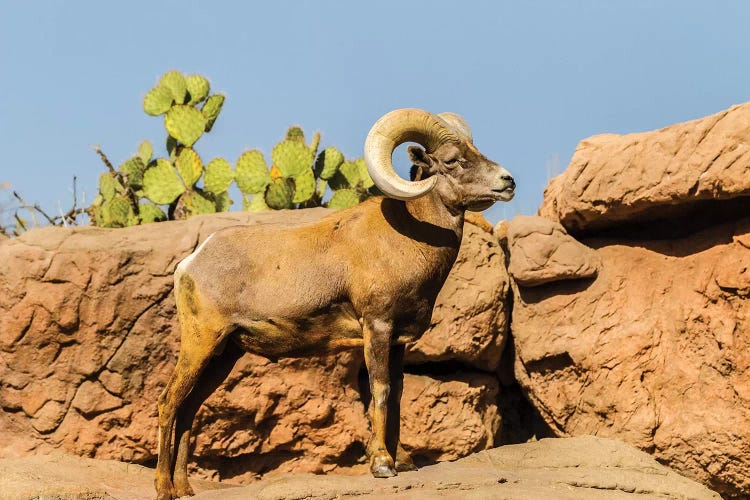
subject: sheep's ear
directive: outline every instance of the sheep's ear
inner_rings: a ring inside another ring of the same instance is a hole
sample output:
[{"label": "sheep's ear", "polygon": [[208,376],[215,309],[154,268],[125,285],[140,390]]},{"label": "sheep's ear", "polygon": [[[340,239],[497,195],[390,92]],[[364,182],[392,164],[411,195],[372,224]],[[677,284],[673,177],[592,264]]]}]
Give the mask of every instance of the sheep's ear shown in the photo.
[{"label": "sheep's ear", "polygon": [[411,145],[407,149],[410,159],[414,165],[421,169],[425,172],[430,172],[432,168],[433,161],[431,157],[427,154],[425,150],[419,146]]}]

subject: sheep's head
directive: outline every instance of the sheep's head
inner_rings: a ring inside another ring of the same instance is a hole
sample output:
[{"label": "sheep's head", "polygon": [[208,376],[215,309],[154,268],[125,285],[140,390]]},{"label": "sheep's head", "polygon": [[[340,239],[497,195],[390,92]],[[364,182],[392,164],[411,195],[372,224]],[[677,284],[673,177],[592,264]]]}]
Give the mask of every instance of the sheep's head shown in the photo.
[{"label": "sheep's head", "polygon": [[[365,160],[371,176],[378,187],[386,196],[404,200],[414,199],[435,189],[445,205],[454,209],[481,211],[488,208],[497,201],[509,201],[514,197],[515,182],[508,171],[485,157],[473,144],[471,131],[467,123],[458,115],[451,113],[436,115],[417,109],[401,109],[386,114],[372,127],[365,144]],[[395,147],[406,142],[416,142],[422,146],[409,146],[408,151],[413,164],[411,181],[400,178],[393,168],[391,157]]]}]

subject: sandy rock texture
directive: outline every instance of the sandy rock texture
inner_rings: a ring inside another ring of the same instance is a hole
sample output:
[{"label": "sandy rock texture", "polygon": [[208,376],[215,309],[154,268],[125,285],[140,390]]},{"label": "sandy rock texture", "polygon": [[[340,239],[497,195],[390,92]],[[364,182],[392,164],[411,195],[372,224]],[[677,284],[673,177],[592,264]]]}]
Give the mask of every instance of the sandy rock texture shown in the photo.
[{"label": "sandy rock texture", "polygon": [[535,286],[555,281],[596,277],[600,267],[600,262],[596,252],[571,237],[560,224],[541,217],[529,216],[516,216],[509,224],[507,237],[510,253],[510,262],[508,270],[516,282],[524,286]]},{"label": "sandy rock texture", "polygon": [[[594,252],[600,263],[598,274],[585,279],[558,281],[531,287],[521,278],[513,283],[512,335],[514,340],[516,379],[555,436],[591,434],[619,438],[653,454],[659,461],[712,487],[727,497],[750,497],[750,252],[750,154],[750,104],[743,104],[709,117],[652,132],[622,136],[598,136],[581,142],[568,170],[551,182],[539,214],[558,222]],[[554,237],[537,233],[538,240],[531,247],[537,250],[555,247]],[[511,275],[519,253],[526,260],[527,248],[511,244]],[[512,242],[513,222],[507,231]]]},{"label": "sandy rock texture", "polygon": [[[720,499],[716,493],[660,465],[647,454],[619,442],[598,438],[581,437],[564,439],[551,439],[487,450],[453,462],[445,462],[385,480],[364,476],[352,477],[303,474],[284,474],[269,477],[248,486],[214,489],[225,485],[192,479],[197,499],[251,499],[268,500],[354,498],[371,499],[435,499],[452,498],[513,499],[548,498],[578,500],[585,499],[630,499],[663,498],[701,500]],[[0,478],[0,489],[9,500],[37,497],[62,499],[95,498],[142,500],[153,498],[153,470],[140,466],[111,461],[88,459],[70,456],[0,459],[0,467],[5,472]]]},{"label": "sandy rock texture", "polygon": [[[328,213],[324,208],[281,213],[230,213],[115,230],[88,227],[39,229],[0,244],[0,414],[0,457],[17,457],[61,451],[87,457],[106,458],[149,464],[156,459],[156,401],[175,363],[179,339],[172,288],[174,266],[212,232],[224,226],[239,224],[298,224],[314,221]],[[200,476],[243,482],[272,471],[326,472],[360,467],[364,441],[369,434],[362,398],[362,355],[352,352],[317,359],[269,361],[249,354],[238,363],[225,385],[210,398],[197,418],[204,428],[196,440],[193,470]],[[407,375],[405,388],[409,401],[401,415],[415,424],[404,430],[404,439],[420,460],[452,459],[492,446],[497,426],[496,381],[479,372],[434,377],[429,370],[432,354],[422,354],[421,375]],[[486,302],[476,309],[481,321],[462,311],[458,321],[467,321],[467,341],[460,340],[463,330],[452,331],[455,342],[487,347],[477,351],[477,363],[489,363],[504,338],[505,302],[494,303],[496,280],[486,279],[487,291],[471,286],[472,293]],[[466,257],[451,289],[465,288],[478,267],[489,266],[488,274],[503,268],[485,233],[471,227],[464,241],[472,248],[484,249],[479,262]],[[479,325],[486,321],[486,339],[477,339]],[[445,313],[435,331],[445,336],[439,324],[451,322]],[[456,420],[466,424],[460,427],[449,424]],[[451,357],[441,352],[435,359]],[[448,312],[450,303],[440,307]]]},{"label": "sandy rock texture", "polygon": [[742,242],[750,239],[750,219],[726,224],[679,240],[655,241],[586,240],[602,259],[602,268],[596,280],[561,282],[534,288],[516,286],[513,316],[513,334],[516,352],[516,377],[540,413],[558,435],[592,434],[622,439],[654,454],[659,460],[725,493],[740,496],[750,494],[750,371],[750,271],[750,249]]},{"label": "sandy rock texture", "polygon": [[[670,217],[679,214],[701,216],[707,205],[716,208],[708,202],[750,196],[750,103],[745,103],[707,117],[673,125],[657,131],[624,135],[607,134],[594,136],[581,142],[565,172],[551,181],[546,191],[539,215],[560,221],[572,234],[616,226],[620,223]],[[747,213],[747,204],[741,204]]]},{"label": "sandy rock texture", "polygon": [[484,221],[483,227],[473,224],[465,224],[463,243],[450,277],[441,290],[433,314],[430,328],[422,338],[407,348],[406,363],[420,363],[440,361],[459,361],[486,371],[493,371],[497,368],[506,338],[510,313],[510,302],[509,298],[510,282],[505,263],[505,254],[487,221],[476,213],[472,218],[478,222]]}]

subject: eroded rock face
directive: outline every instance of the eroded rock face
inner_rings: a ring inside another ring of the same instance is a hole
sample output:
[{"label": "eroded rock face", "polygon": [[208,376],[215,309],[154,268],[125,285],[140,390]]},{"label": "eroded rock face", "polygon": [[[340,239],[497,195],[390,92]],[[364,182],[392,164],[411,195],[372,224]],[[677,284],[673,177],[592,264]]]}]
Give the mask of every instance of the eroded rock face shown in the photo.
[{"label": "eroded rock face", "polygon": [[509,271],[515,281],[523,286],[535,286],[555,281],[596,277],[600,267],[600,261],[595,252],[570,236],[560,224],[541,217],[527,216],[517,216],[510,222],[507,235],[510,253]]},{"label": "eroded rock face", "polygon": [[497,407],[498,385],[497,379],[487,374],[473,373],[457,373],[435,378],[423,375],[406,374],[402,402],[402,426],[401,437],[405,448],[411,453],[418,464],[457,459],[494,446],[501,422]]},{"label": "eroded rock face", "polygon": [[440,292],[433,313],[430,328],[421,339],[407,348],[406,363],[421,363],[439,361],[459,361],[491,372],[497,368],[507,334],[509,315],[508,293],[510,288],[504,253],[495,236],[484,227],[466,223],[462,246],[450,276]]},{"label": "eroded rock face", "polygon": [[[605,134],[592,137],[581,142],[565,172],[553,180],[545,191],[544,201],[538,215],[561,222],[571,233],[580,233],[598,229],[615,227],[625,222],[677,216],[700,217],[706,206],[697,202],[733,199],[750,196],[750,102],[704,118],[667,127],[657,131],[624,135]],[[746,205],[736,209],[748,210]]]},{"label": "eroded rock face", "polygon": [[513,334],[516,351],[516,377],[548,424],[560,435],[595,435],[622,439],[654,454],[659,460],[729,496],[746,497],[750,494],[750,337],[750,248],[750,219],[742,219],[679,239],[658,241],[598,239],[583,240],[585,244],[595,249],[603,264],[595,281],[567,281],[530,288],[514,285]]},{"label": "eroded rock face", "polygon": [[[78,455],[146,463],[156,459],[156,401],[174,367],[179,341],[172,290],[174,266],[214,230],[234,224],[296,224],[315,221],[329,212],[322,209],[257,214],[231,213],[115,230],[95,228],[50,228],[35,230],[0,245],[0,432],[0,457],[14,457],[60,450]],[[297,471],[320,472],[357,467],[369,430],[359,391],[360,354],[352,352],[321,358],[272,362],[249,354],[239,362],[225,384],[207,402],[197,418],[203,427],[196,440],[193,469],[197,476],[245,481],[269,471]],[[497,387],[488,379],[408,377],[405,387],[410,399],[401,414],[412,421],[408,446],[426,456],[454,458],[493,444],[489,437],[498,413],[492,399]],[[438,425],[442,418],[448,422],[460,411],[461,419],[473,423],[465,428]],[[465,241],[475,249],[487,244],[482,236],[469,229]],[[427,421],[425,408],[434,408],[433,394],[439,394],[446,404]],[[486,330],[495,336],[480,345],[490,345],[497,338],[494,325]],[[493,253],[487,250],[482,256],[494,263]],[[442,444],[440,449],[430,444],[434,436]],[[467,444],[479,435],[480,447]],[[412,385],[429,389],[415,394]],[[494,296],[495,289],[476,295]],[[479,311],[494,319],[498,314]]]}]

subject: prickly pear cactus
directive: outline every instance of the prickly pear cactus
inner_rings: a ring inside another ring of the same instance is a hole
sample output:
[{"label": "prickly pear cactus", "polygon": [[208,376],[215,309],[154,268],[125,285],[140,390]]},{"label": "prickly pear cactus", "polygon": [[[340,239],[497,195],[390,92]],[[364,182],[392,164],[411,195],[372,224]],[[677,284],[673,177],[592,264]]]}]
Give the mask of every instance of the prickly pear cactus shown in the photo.
[{"label": "prickly pear cactus", "polygon": [[330,180],[329,182],[333,190],[348,188],[353,188],[362,191],[373,187],[374,183],[370,177],[365,164],[364,159],[359,159],[350,163],[349,161],[342,163],[336,174]]},{"label": "prickly pear cactus", "polygon": [[139,145],[136,156],[141,160],[144,166],[149,164],[152,158],[153,154],[153,147],[150,141],[144,139]]},{"label": "prickly pear cactus", "polygon": [[310,200],[315,192],[316,186],[316,180],[313,171],[308,168],[298,175],[294,177],[295,191],[292,203],[302,203]]},{"label": "prickly pear cactus", "polygon": [[146,113],[153,116],[158,116],[167,112],[170,108],[174,101],[173,95],[170,89],[159,85],[150,90],[145,96],[143,102],[143,108]]},{"label": "prickly pear cactus", "polygon": [[263,194],[256,194],[249,197],[243,194],[243,210],[257,212],[270,210],[270,207],[266,204],[265,199]]},{"label": "prickly pear cactus", "polygon": [[169,71],[162,76],[159,82],[158,86],[169,89],[176,104],[184,104],[187,92],[187,88],[185,79],[179,71]]},{"label": "prickly pear cactus", "polygon": [[127,184],[134,190],[138,190],[142,188],[143,179],[143,175],[147,166],[143,161],[140,156],[134,156],[121,164],[118,169],[125,177]]},{"label": "prickly pear cactus", "polygon": [[335,191],[332,197],[328,203],[328,208],[338,210],[348,208],[357,204],[360,203],[360,197],[357,192],[351,189],[342,189]]},{"label": "prickly pear cactus", "polygon": [[193,105],[197,104],[206,99],[210,91],[210,85],[207,79],[200,75],[196,74],[193,74],[185,77],[186,88],[188,93],[188,104]]},{"label": "prickly pear cactus", "polygon": [[201,111],[206,120],[205,128],[205,132],[210,132],[222,108],[225,99],[223,95],[219,94],[216,94],[209,96],[203,106]]},{"label": "prickly pear cactus", "polygon": [[262,153],[259,150],[245,151],[238,159],[236,167],[235,179],[238,187],[243,194],[253,194],[263,192],[268,184],[271,182],[271,176],[265,160]]},{"label": "prickly pear cactus", "polygon": [[159,205],[170,204],[185,191],[185,187],[169,161],[160,158],[151,163],[144,173],[143,180],[143,190],[146,198]]},{"label": "prickly pear cactus", "polygon": [[331,179],[335,175],[339,168],[344,162],[344,155],[339,150],[334,147],[328,147],[317,156],[314,169],[315,176],[325,180]]},{"label": "prickly pear cactus", "polygon": [[207,121],[202,112],[193,107],[186,105],[174,105],[167,112],[165,118],[165,126],[169,134],[182,144],[186,146],[191,146],[203,135]]},{"label": "prickly pear cactus", "polygon": [[313,163],[313,152],[302,142],[285,140],[275,146],[272,152],[272,160],[274,165],[278,167],[283,177],[293,177],[299,175],[306,169],[310,169]]},{"label": "prickly pear cactus", "polygon": [[144,203],[139,203],[139,212],[140,222],[144,224],[147,223],[157,222],[167,220],[167,216],[161,208],[151,203]]},{"label": "prickly pear cactus", "polygon": [[[329,147],[319,152],[321,136],[317,131],[306,145],[305,131],[299,126],[289,127],[282,141],[272,148],[270,165],[259,150],[245,151],[237,161],[235,168],[222,158],[216,158],[204,164],[194,146],[203,133],[211,131],[222,109],[226,97],[220,94],[210,94],[211,87],[207,79],[198,74],[184,75],[178,71],[169,71],[161,76],[157,84],[144,95],[143,108],[147,114],[155,116],[164,115],[164,126],[168,133],[166,140],[166,158],[154,157],[154,149],[150,141],[143,141],[134,156],[126,160],[115,170],[103,154],[99,151],[109,170],[99,178],[99,192],[89,210],[93,224],[108,227],[117,227],[229,210],[232,204],[230,195],[232,182],[242,193],[242,208],[248,211],[325,206],[341,208],[355,204],[376,192],[362,159],[347,162],[339,149]],[[332,191],[331,199],[326,203],[324,199]]]},{"label": "prickly pear cactus", "polygon": [[118,190],[119,183],[111,173],[107,172],[100,175],[99,186],[100,193],[104,201],[109,201],[113,199]]},{"label": "prickly pear cactus", "polygon": [[226,192],[234,179],[234,173],[230,164],[224,158],[215,158],[205,166],[204,189],[209,192],[218,195]]},{"label": "prickly pear cactus", "polygon": [[294,182],[291,178],[280,178],[272,181],[267,187],[265,193],[265,203],[271,208],[278,210],[292,208],[295,187]]},{"label": "prickly pear cactus", "polygon": [[185,147],[187,148],[182,148],[177,157],[175,164],[185,186],[188,187],[195,185],[200,178],[203,172],[203,167],[201,159],[195,151],[191,148]]},{"label": "prickly pear cactus", "polygon": [[292,126],[287,129],[286,135],[286,140],[289,141],[299,142],[305,145],[305,138],[304,133],[301,127],[297,126]]}]

